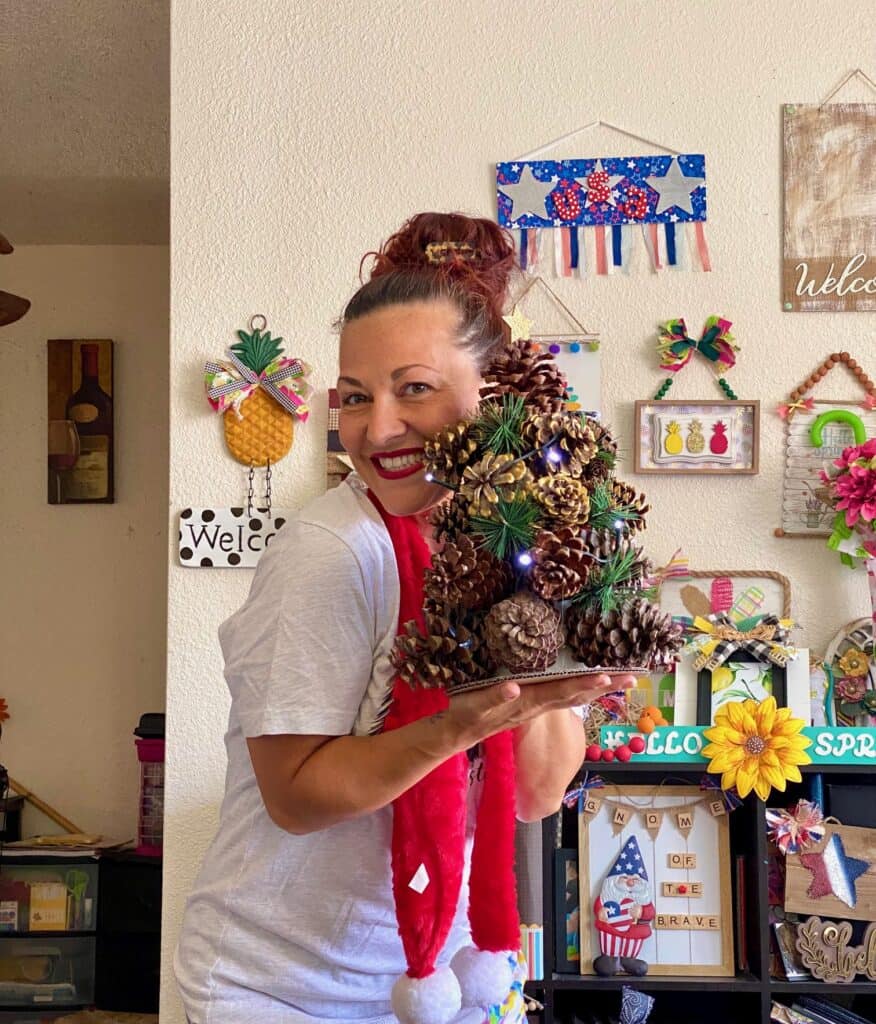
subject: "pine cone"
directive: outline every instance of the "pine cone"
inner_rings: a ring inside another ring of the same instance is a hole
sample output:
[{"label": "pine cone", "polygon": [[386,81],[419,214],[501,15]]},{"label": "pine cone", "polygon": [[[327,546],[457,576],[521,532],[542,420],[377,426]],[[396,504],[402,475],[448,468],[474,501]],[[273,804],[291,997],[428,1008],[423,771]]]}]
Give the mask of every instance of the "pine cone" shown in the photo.
[{"label": "pine cone", "polygon": [[470,462],[477,451],[477,444],[472,435],[472,426],[470,421],[463,420],[442,430],[424,442],[424,467],[439,481],[454,487],[458,485],[464,469]]},{"label": "pine cone", "polygon": [[470,515],[467,502],[457,492],[452,498],[437,505],[431,512],[430,521],[434,529],[435,538],[439,542],[445,542],[453,540],[468,529]]},{"label": "pine cone", "polygon": [[600,564],[604,564],[617,555],[624,555],[628,552],[635,551],[636,555],[631,564],[628,581],[636,585],[651,573],[652,564],[639,547],[629,539],[612,530],[603,530],[585,529],[581,534],[581,539],[586,550],[595,561],[594,572],[598,572]]},{"label": "pine cone", "polygon": [[549,601],[564,600],[575,596],[583,589],[593,563],[592,557],[578,531],[568,528],[563,528],[553,532],[543,529],[536,538],[532,552],[533,564],[530,574],[530,586],[537,595]]},{"label": "pine cone", "polygon": [[600,421],[592,418],[587,418],[586,422],[593,436],[596,447],[596,452],[594,456],[587,464],[584,471],[584,476],[588,481],[597,482],[608,479],[614,469],[617,460],[618,446],[616,441],[608,428],[603,425]]},{"label": "pine cone", "polygon": [[467,612],[456,606],[445,606],[427,597],[424,609],[427,627],[430,634],[451,638],[452,646],[448,643],[438,656],[442,671],[443,685],[450,691],[461,684],[484,678],[495,673],[496,666],[489,653],[484,638],[484,617]]},{"label": "pine cone", "polygon": [[496,663],[517,674],[544,670],[555,662],[558,650],[563,645],[563,634],[559,615],[552,606],[533,594],[526,592],[521,592],[495,605],[486,616],[484,635],[489,652]]},{"label": "pine cone", "polygon": [[531,494],[543,509],[547,518],[559,526],[579,527],[585,525],[588,519],[590,508],[590,498],[586,485],[581,481],[572,477],[563,475],[543,477],[535,481],[531,489]]},{"label": "pine cone", "polygon": [[456,605],[467,610],[488,607],[510,594],[513,577],[509,566],[484,549],[476,547],[471,537],[461,533],[455,540],[446,542],[442,551],[432,558],[432,568],[425,572],[424,591],[427,597],[448,606]]},{"label": "pine cone", "polygon": [[532,413],[524,423],[522,436],[530,448],[542,448],[552,441],[549,451],[543,454],[539,462],[550,474],[563,474],[578,478],[585,475],[586,468],[597,454],[597,444],[589,421],[576,413],[566,412]]},{"label": "pine cone", "polygon": [[650,510],[644,494],[638,492],[630,485],[618,480],[611,480],[611,498],[613,507],[625,506],[633,509],[637,517],[623,521],[625,533],[631,534],[646,528],[646,517]]},{"label": "pine cone", "polygon": [[512,498],[516,492],[525,490],[531,476],[525,462],[517,460],[512,454],[496,454],[488,451],[478,462],[465,468],[460,487],[461,496],[469,502],[471,515],[488,518],[501,497]]},{"label": "pine cone", "polygon": [[592,606],[571,610],[568,620],[568,643],[576,658],[590,667],[602,667],[611,669],[642,668],[651,671],[669,668],[676,660],[683,643],[681,624],[673,622],[670,615],[661,611],[659,607],[642,598],[636,598],[627,602],[619,609],[602,614],[598,607]]},{"label": "pine cone", "polygon": [[553,357],[543,351],[538,343],[530,340],[519,340],[503,347],[488,367],[481,390],[482,399],[500,402],[505,394],[521,395],[527,404],[544,412],[555,412],[562,409],[566,398],[566,382]]},{"label": "pine cone", "polygon": [[421,634],[415,621],[411,620],[404,625],[405,634],[399,634],[396,638],[391,656],[393,666],[403,680],[412,686],[419,684],[428,688],[446,686],[454,674],[446,663],[456,650],[456,644],[450,636],[439,632],[430,632],[425,637]]}]

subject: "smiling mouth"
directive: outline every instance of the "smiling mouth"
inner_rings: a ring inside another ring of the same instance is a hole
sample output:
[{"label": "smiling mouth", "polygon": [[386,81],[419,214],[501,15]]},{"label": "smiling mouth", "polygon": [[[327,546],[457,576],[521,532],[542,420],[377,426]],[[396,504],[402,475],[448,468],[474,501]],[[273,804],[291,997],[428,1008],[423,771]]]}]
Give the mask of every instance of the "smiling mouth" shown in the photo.
[{"label": "smiling mouth", "polygon": [[401,451],[390,453],[380,453],[371,457],[371,462],[380,477],[386,479],[400,479],[414,474],[423,468],[423,449],[406,449]]}]

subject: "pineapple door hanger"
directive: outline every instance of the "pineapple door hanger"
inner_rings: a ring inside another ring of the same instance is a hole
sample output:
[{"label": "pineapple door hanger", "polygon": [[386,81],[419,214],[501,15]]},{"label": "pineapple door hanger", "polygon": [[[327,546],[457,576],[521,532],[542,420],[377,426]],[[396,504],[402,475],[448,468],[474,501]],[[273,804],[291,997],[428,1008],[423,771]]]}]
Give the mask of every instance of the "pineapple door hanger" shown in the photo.
[{"label": "pineapple door hanger", "polygon": [[283,355],[282,337],[272,337],[265,316],[258,314],[250,319],[249,331],[237,330],[238,341],[228,351],[226,360],[208,362],[205,367],[205,383],[209,402],[214,410],[223,414],[226,445],[236,460],[250,467],[271,466],[288,454],[293,442],[295,417],[304,422],[308,418],[311,389],[305,380],[311,368],[299,359]]}]

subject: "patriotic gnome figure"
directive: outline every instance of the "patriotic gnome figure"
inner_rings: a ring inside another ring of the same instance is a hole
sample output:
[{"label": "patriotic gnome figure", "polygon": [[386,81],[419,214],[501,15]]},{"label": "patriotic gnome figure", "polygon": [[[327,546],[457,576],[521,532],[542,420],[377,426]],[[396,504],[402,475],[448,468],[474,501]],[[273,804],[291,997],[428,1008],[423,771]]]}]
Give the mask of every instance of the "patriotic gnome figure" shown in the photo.
[{"label": "patriotic gnome figure", "polygon": [[642,976],[647,973],[648,963],[638,957],[645,941],[651,934],[650,922],[655,916],[650,884],[636,837],[630,836],[604,881],[599,895],[594,903],[595,925],[599,939],[601,955],[594,960],[593,967],[597,974],[604,977],[612,976],[622,971],[635,976]]}]

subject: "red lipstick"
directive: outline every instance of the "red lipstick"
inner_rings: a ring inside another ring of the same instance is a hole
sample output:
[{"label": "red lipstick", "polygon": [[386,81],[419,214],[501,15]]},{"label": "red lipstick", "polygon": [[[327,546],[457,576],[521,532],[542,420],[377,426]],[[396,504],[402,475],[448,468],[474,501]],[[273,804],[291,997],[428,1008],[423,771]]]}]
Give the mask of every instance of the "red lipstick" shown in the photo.
[{"label": "red lipstick", "polygon": [[394,480],[402,479],[412,475],[422,470],[423,463],[418,461],[397,469],[388,469],[381,466],[379,460],[397,458],[413,455],[422,455],[423,449],[419,448],[408,448],[390,452],[383,452],[375,453],[370,458],[377,474],[383,479]]}]

